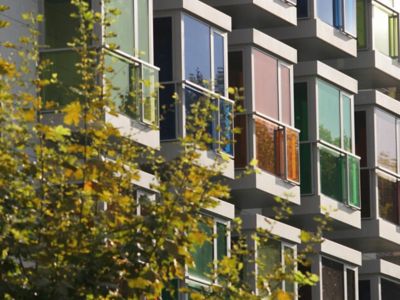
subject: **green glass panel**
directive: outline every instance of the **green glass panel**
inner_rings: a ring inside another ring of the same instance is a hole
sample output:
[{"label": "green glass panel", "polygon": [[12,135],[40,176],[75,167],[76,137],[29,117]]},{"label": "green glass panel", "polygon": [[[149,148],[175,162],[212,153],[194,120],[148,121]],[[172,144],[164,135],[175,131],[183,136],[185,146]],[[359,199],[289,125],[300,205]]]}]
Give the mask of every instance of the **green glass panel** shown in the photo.
[{"label": "green glass panel", "polygon": [[158,124],[158,90],[157,86],[158,82],[158,71],[152,68],[142,65],[142,88],[143,110],[143,121],[147,123],[154,124]]},{"label": "green glass panel", "polygon": [[347,180],[346,176],[347,170],[346,165],[346,161],[345,157],[340,155],[340,154],[322,147],[320,149],[320,176],[321,192],[325,195],[331,198],[344,203],[347,198]]},{"label": "green glass panel", "polygon": [[365,6],[366,8],[365,0],[357,0],[357,44],[358,48],[366,48],[366,11]]},{"label": "green glass panel", "polygon": [[70,17],[70,14],[76,12],[74,5],[72,5],[70,0],[46,0],[44,4],[45,30],[45,44],[53,48],[63,48],[67,47],[67,43],[72,41],[72,39],[76,36],[76,32],[79,25],[78,20]]},{"label": "green glass panel", "polygon": [[[293,248],[292,247],[284,246],[284,260],[285,270],[286,274],[292,274],[295,270],[295,262],[294,258],[295,252]],[[294,294],[295,292],[295,282],[286,280],[285,283],[285,291]]]},{"label": "green glass panel", "polygon": [[137,4],[138,6],[138,36],[139,42],[138,40],[139,46],[138,44],[139,52],[139,57],[143,60],[149,62],[150,56],[150,49],[149,40],[150,34],[149,27],[150,29],[149,18],[149,0],[138,0]]},{"label": "green glass panel", "polygon": [[77,53],[71,50],[67,51],[45,52],[41,53],[41,59],[48,59],[53,63],[44,74],[45,78],[49,78],[53,72],[58,74],[58,83],[49,85],[43,90],[43,100],[45,103],[51,101],[55,102],[61,106],[63,106],[73,101],[77,100],[79,96],[72,91],[81,83],[80,78],[76,71],[75,65],[78,61],[79,58]]},{"label": "green glass panel", "polygon": [[342,112],[343,120],[343,141],[344,145],[343,146],[346,151],[352,152],[352,142],[353,144],[352,135],[352,123],[351,102],[351,98],[345,95],[342,95],[342,102],[343,114]]},{"label": "green glass panel", "polygon": [[300,141],[308,141],[308,112],[307,89],[307,85],[306,81],[301,83],[296,83],[294,86],[294,94],[295,116],[295,127],[300,130]]},{"label": "green glass panel", "polygon": [[137,119],[140,115],[140,108],[136,100],[137,98],[137,89],[139,74],[139,69],[137,66],[122,58],[114,55],[107,54],[105,57],[105,65],[107,69],[111,68],[113,71],[105,75],[110,81],[113,88],[111,92],[111,96],[118,110],[132,118]]},{"label": "green glass panel", "polygon": [[113,32],[117,36],[107,38],[106,43],[109,44],[114,44],[119,47],[120,50],[127,53],[131,55],[135,55],[135,39],[134,16],[134,0],[112,0],[104,5],[106,9],[117,9],[121,13],[117,16],[111,15],[109,17],[112,21],[111,26],[107,28],[107,33]]},{"label": "green glass panel", "polygon": [[398,57],[399,51],[399,30],[398,28],[399,24],[398,19],[398,15],[393,15],[389,17],[389,43],[390,51],[389,55],[392,57]]},{"label": "green glass panel", "polygon": [[360,208],[360,164],[358,159],[354,157],[350,156],[348,156],[348,162],[349,174],[348,172],[349,180],[349,204],[356,207]]},{"label": "green glass panel", "polygon": [[227,227],[225,224],[219,223],[217,221],[217,259],[220,260],[224,258],[228,254],[227,241]]},{"label": "green glass panel", "polygon": [[319,138],[323,140],[339,147],[341,146],[340,129],[340,91],[331,85],[319,80],[318,83],[318,100],[319,122]]},{"label": "green glass panel", "polygon": [[300,163],[301,193],[304,194],[311,194],[312,192],[312,178],[311,151],[311,144],[300,144]]},{"label": "green glass panel", "polygon": [[[200,279],[209,281],[210,280],[207,275],[212,272],[213,254],[213,243],[210,241],[206,241],[200,246],[198,246],[196,250],[192,253],[193,260],[196,267],[189,267],[189,274]],[[209,237],[213,236],[213,229],[205,223],[199,223],[199,229]]]},{"label": "green glass panel", "polygon": [[269,239],[267,242],[261,242],[257,249],[258,263],[258,276],[266,276],[272,273],[276,268],[281,266],[282,263],[281,242],[276,240]]}]

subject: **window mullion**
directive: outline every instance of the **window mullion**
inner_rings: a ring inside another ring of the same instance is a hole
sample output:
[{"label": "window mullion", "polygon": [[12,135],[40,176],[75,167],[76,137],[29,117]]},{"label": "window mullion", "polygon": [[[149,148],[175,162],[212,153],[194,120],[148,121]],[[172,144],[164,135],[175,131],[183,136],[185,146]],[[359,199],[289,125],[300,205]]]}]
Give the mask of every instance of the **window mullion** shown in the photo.
[{"label": "window mullion", "polygon": [[210,78],[209,89],[214,92],[215,90],[215,74],[214,65],[215,61],[214,56],[215,55],[214,50],[214,30],[210,27],[209,26],[210,38]]}]

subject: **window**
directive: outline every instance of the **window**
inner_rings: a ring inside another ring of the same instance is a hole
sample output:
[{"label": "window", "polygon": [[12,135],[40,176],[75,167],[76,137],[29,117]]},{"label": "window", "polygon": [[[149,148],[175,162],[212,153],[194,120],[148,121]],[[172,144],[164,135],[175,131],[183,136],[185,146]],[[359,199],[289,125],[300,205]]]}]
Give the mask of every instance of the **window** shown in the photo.
[{"label": "window", "polygon": [[[206,283],[211,283],[208,275],[212,273],[215,260],[220,260],[229,254],[230,238],[228,230],[229,222],[217,219],[213,219],[213,222],[207,222],[207,220],[199,223],[199,230],[206,234],[210,239],[206,241],[200,246],[196,248],[192,255],[195,265],[188,268],[188,272],[189,278],[195,281]],[[212,217],[204,217],[208,219]]]},{"label": "window", "polygon": [[366,0],[357,0],[357,45],[359,49],[361,49],[366,48],[367,44],[367,33],[366,29],[367,25],[366,20],[367,16],[366,15]]},{"label": "window", "polygon": [[385,220],[395,224],[400,224],[399,220],[398,209],[399,198],[398,183],[396,178],[381,174],[377,175],[378,189],[379,211],[379,217]]},{"label": "window", "polygon": [[220,33],[208,25],[188,15],[184,15],[183,19],[184,23],[184,63],[185,67],[184,74],[185,79],[214,91],[225,96],[225,36]]},{"label": "window", "polygon": [[310,0],[297,0],[297,18],[305,18],[309,16],[309,15],[308,6],[309,8],[308,1]]},{"label": "window", "polygon": [[352,129],[353,120],[352,119],[352,98],[332,85],[329,84],[321,80],[318,80],[318,90],[319,138],[333,145],[341,148],[352,153],[353,146]]},{"label": "window", "polygon": [[340,202],[359,208],[360,206],[360,189],[359,166],[359,160],[349,155],[343,155],[340,153],[323,146],[319,146],[320,174],[321,193]]},{"label": "window", "polygon": [[338,262],[322,257],[321,261],[322,263],[322,292],[324,300],[351,300],[355,299],[356,281],[356,273],[355,269],[348,266],[342,263]]},{"label": "window", "polygon": [[150,13],[148,0],[112,0],[105,3],[105,10],[112,9],[118,9],[120,13],[117,17],[112,15],[109,16],[112,21],[111,25],[107,31],[116,34],[116,36],[107,38],[106,44],[113,44],[119,47],[120,50],[130,55],[137,56],[145,61],[149,62],[150,58],[150,34],[149,27]]},{"label": "window", "polygon": [[371,300],[371,292],[370,281],[368,280],[360,280],[359,283],[359,300]]},{"label": "window", "polygon": [[292,125],[292,101],[291,80],[292,68],[275,58],[258,50],[253,49],[254,63],[254,83],[255,109],[262,114],[289,125]]},{"label": "window", "polygon": [[317,0],[317,15],[321,20],[338,29],[356,38],[357,33],[356,22],[356,0]]},{"label": "window", "polygon": [[391,57],[398,57],[399,47],[399,29],[398,14],[384,6],[374,1],[373,0],[372,13],[373,41],[375,49],[384,54]]},{"label": "window", "polygon": [[400,299],[400,284],[396,282],[382,278],[380,279],[381,283],[381,299]]},{"label": "window", "polygon": [[[257,248],[258,264],[257,266],[258,274],[261,278],[269,274],[273,274],[277,268],[283,268],[286,272],[290,273],[297,267],[294,260],[296,256],[296,246],[285,243],[277,240],[269,239],[268,241],[260,244]],[[282,281],[282,285],[281,288],[285,291],[292,293],[296,293],[296,286],[294,282]],[[271,284],[276,287],[277,283],[276,282]]]}]

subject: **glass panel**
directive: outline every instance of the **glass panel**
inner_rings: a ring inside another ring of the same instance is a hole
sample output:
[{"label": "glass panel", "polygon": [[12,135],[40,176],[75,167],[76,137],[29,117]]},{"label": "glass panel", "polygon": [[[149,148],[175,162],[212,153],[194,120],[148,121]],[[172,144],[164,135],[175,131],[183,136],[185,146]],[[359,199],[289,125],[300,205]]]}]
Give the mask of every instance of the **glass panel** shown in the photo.
[{"label": "glass panel", "polygon": [[332,151],[322,147],[320,149],[320,173],[321,191],[323,194],[336,200],[342,202],[346,199],[347,192],[346,188],[347,184],[346,171],[346,159],[338,153]]},{"label": "glass panel", "polygon": [[169,288],[165,288],[162,290],[161,299],[164,300],[178,300],[178,280],[176,279],[174,280],[172,280],[170,284],[167,287]]},{"label": "glass panel", "polygon": [[308,111],[307,88],[307,83],[303,82],[304,83],[296,83],[294,86],[294,94],[295,116],[295,127],[300,130],[300,141],[308,141]]},{"label": "glass panel", "polygon": [[400,284],[398,283],[381,278],[381,290],[382,296],[381,294],[382,300],[391,299],[400,299]]},{"label": "glass panel", "polygon": [[389,35],[390,33],[389,40],[390,45],[389,43],[390,50],[389,55],[392,57],[398,57],[399,51],[399,27],[398,29],[399,24],[398,19],[398,15],[393,15],[389,17]]},{"label": "glass panel", "polygon": [[[312,287],[309,285],[300,285],[298,292],[299,292],[299,296],[298,298],[302,300],[307,300],[312,299]],[[311,271],[311,267],[309,266],[305,266],[300,263],[298,266],[299,271],[300,271],[304,274],[308,273],[306,272],[312,273]]]},{"label": "glass panel", "polygon": [[246,115],[239,115],[235,116],[235,128],[239,128],[240,129],[240,133],[235,133],[235,141],[236,141],[234,145],[235,153],[235,168],[242,168],[246,166],[247,164],[247,131],[246,133],[247,127],[247,120]]},{"label": "glass panel", "polygon": [[360,280],[359,283],[359,300],[371,300],[371,296],[370,281],[368,280]]},{"label": "glass panel", "polygon": [[283,156],[283,143],[282,132],[277,125],[268,121],[259,118],[255,118],[256,136],[256,157],[258,161],[258,167],[264,170],[272,173],[278,176],[282,175],[280,163]]},{"label": "glass panel", "polygon": [[389,177],[383,177],[378,175],[378,189],[379,211],[379,216],[383,219],[396,224],[398,223],[398,205],[397,200],[398,196],[397,189],[397,184],[396,180]]},{"label": "glass panel", "polygon": [[286,147],[287,147],[286,151],[287,159],[286,157],[287,163],[287,178],[296,182],[300,182],[299,173],[299,137],[298,133],[288,128],[286,128],[286,139],[287,137],[286,143]]},{"label": "glass panel", "polygon": [[300,144],[300,161],[301,183],[301,193],[304,194],[311,194],[312,192],[312,180],[311,149],[311,144]]},{"label": "glass panel", "polygon": [[360,173],[361,194],[361,208],[362,208],[361,212],[361,216],[364,218],[370,217],[371,215],[370,195],[370,191],[369,170],[361,170]]},{"label": "glass panel", "polygon": [[360,162],[361,167],[365,167],[367,164],[367,144],[366,123],[366,112],[364,111],[357,111],[359,112],[355,112],[355,142],[356,154],[361,157],[361,161]]},{"label": "glass panel", "polygon": [[111,68],[112,72],[105,75],[110,81],[113,88],[111,92],[111,96],[118,110],[133,118],[138,118],[140,115],[140,107],[135,98],[138,96],[136,95],[140,68],[126,60],[113,55],[106,54],[105,59],[105,65],[107,69]]},{"label": "glass panel", "polygon": [[[344,27],[343,8],[343,1],[346,1],[344,0],[331,0],[333,3],[333,8],[334,18],[333,23],[336,28],[341,29]],[[326,2],[330,2],[329,0]]]},{"label": "glass panel", "polygon": [[343,141],[344,145],[343,146],[346,151],[352,152],[352,142],[353,144],[352,135],[352,123],[351,102],[351,98],[345,95],[342,95],[342,102],[343,114],[342,112],[343,119],[342,123],[343,127]]},{"label": "glass panel", "polygon": [[210,87],[211,74],[210,33],[210,28],[205,24],[185,14],[184,19],[184,41],[185,73],[185,79],[206,87]]},{"label": "glass panel", "polygon": [[159,76],[160,78],[160,82],[169,81],[173,81],[173,76],[172,43],[172,20],[169,16],[165,18],[154,18],[154,57],[156,66],[160,67]]},{"label": "glass panel", "polygon": [[214,40],[214,69],[215,91],[221,95],[225,95],[225,73],[224,50],[224,40],[223,36],[215,32],[214,32],[213,36]]},{"label": "glass panel", "polygon": [[323,140],[339,147],[341,146],[340,135],[340,108],[339,97],[340,93],[339,90],[328,84],[318,80],[318,100],[319,122],[319,138]]},{"label": "glass panel", "polygon": [[[196,250],[192,253],[192,257],[195,265],[195,267],[189,267],[189,275],[205,280],[211,280],[207,276],[207,274],[210,274],[212,270],[213,254],[213,243],[210,241],[206,241],[200,246],[198,246]],[[209,237],[213,236],[213,229],[202,221],[199,225],[199,229]]]},{"label": "glass panel", "polygon": [[143,110],[143,121],[147,123],[159,125],[158,124],[158,71],[152,68],[142,65],[142,88]]},{"label": "glass panel", "polygon": [[242,54],[241,50],[236,52],[229,52],[228,60],[229,70],[229,85],[230,87],[237,88],[239,93],[239,97],[244,95],[244,91],[243,60]]},{"label": "glass panel", "polygon": [[357,0],[357,44],[358,48],[366,48],[366,15],[365,0]]},{"label": "glass panel", "polygon": [[227,241],[228,243],[227,232],[227,226],[224,224],[218,222],[216,223],[217,231],[217,260],[222,260],[228,253],[228,248]]},{"label": "glass panel", "polygon": [[52,48],[63,48],[67,47],[67,43],[72,41],[73,37],[75,37],[77,32],[76,31],[79,25],[78,19],[74,19],[70,17],[70,14],[76,12],[75,6],[71,4],[71,0],[46,0],[44,4],[45,30],[45,44]]},{"label": "glass panel", "polygon": [[308,0],[297,0],[297,18],[303,18],[308,17]]},{"label": "glass panel", "polygon": [[176,139],[176,115],[174,94],[175,92],[175,88],[174,84],[167,84],[169,85],[164,85],[164,87],[160,89],[160,136],[161,140]]},{"label": "glass panel", "polygon": [[78,54],[74,51],[69,51],[45,52],[40,53],[41,59],[49,59],[52,63],[48,70],[44,75],[48,77],[53,73],[58,73],[58,83],[46,86],[43,91],[43,99],[44,103],[51,101],[53,101],[59,105],[63,106],[78,99],[78,95],[72,91],[74,91],[73,87],[77,87],[80,83],[80,76],[77,74],[75,66],[79,59]]},{"label": "glass panel", "polygon": [[[292,247],[284,246],[284,263],[285,269],[284,271],[288,274],[293,274],[293,273],[295,269],[295,262],[294,258],[295,252],[293,248]],[[285,281],[285,291],[291,293],[295,293],[295,283],[292,281]]]},{"label": "glass panel", "polygon": [[322,292],[324,300],[344,300],[344,274],[343,265],[339,263],[329,260],[323,257],[322,260],[322,287],[323,291]]},{"label": "glass panel", "polygon": [[350,269],[347,269],[347,300],[356,300],[355,289],[355,271]]},{"label": "glass panel", "polygon": [[287,67],[281,64],[279,65],[280,71],[280,91],[280,99],[282,107],[282,122],[289,125],[292,125],[292,110],[291,87],[290,68]]},{"label": "glass panel", "polygon": [[333,4],[332,0],[318,0],[316,1],[317,7],[317,14],[318,18],[327,23],[333,26]]},{"label": "glass panel", "polygon": [[379,166],[386,168],[394,172],[397,172],[397,167],[396,138],[386,138],[389,137],[396,137],[396,121],[395,117],[381,110],[376,109],[376,133],[386,133],[384,134],[377,134],[376,139],[377,157]]},{"label": "glass panel", "polygon": [[274,240],[270,239],[266,242],[260,243],[257,248],[258,264],[258,276],[266,276],[273,273],[276,268],[281,266],[282,262],[281,242]]},{"label": "glass panel", "polygon": [[137,4],[138,10],[138,16],[137,14],[138,20],[138,42],[139,58],[145,61],[149,62],[150,58],[150,34],[149,11],[149,5],[148,0],[138,0]]},{"label": "glass panel", "polygon": [[349,190],[349,204],[356,207],[360,208],[360,172],[359,161],[356,157],[348,156],[348,162],[347,160],[348,168]]},{"label": "glass panel", "polygon": [[117,36],[108,38],[107,37],[106,44],[114,44],[118,46],[120,50],[125,52],[131,55],[135,55],[135,45],[134,10],[134,0],[111,0],[109,3],[105,2],[105,9],[118,9],[120,13],[118,16],[109,15],[112,20],[111,26],[107,28],[107,33],[112,32]]},{"label": "glass panel", "polygon": [[345,16],[344,25],[344,31],[355,37],[357,36],[357,25],[356,4],[356,0],[344,0],[344,18]]},{"label": "glass panel", "polygon": [[221,149],[226,153],[233,156],[233,104],[226,100],[220,98],[220,131],[221,129],[220,135]]},{"label": "glass panel", "polygon": [[253,49],[254,61],[254,72],[255,102],[256,110],[261,113],[271,117],[279,121],[278,102],[278,96],[277,59],[274,58],[257,50]]}]

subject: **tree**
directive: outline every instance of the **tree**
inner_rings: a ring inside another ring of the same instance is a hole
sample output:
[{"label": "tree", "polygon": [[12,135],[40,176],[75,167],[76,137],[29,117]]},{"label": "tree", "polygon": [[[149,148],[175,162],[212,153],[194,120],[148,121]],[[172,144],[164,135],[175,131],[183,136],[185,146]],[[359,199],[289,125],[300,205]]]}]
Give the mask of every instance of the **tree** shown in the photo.
[{"label": "tree", "polygon": [[[72,17],[76,22],[76,36],[68,45],[76,58],[73,68],[76,80],[66,83],[54,71],[55,62],[39,54],[38,25],[44,17],[27,12],[22,17],[31,24],[29,28],[30,36],[21,36],[18,44],[3,42],[1,47],[11,49],[22,61],[16,64],[16,57],[0,57],[0,124],[2,128],[0,138],[0,296],[6,299],[141,299],[154,299],[160,296],[163,290],[174,292],[170,281],[184,279],[186,266],[193,264],[193,252],[211,238],[202,230],[208,221],[202,216],[202,210],[217,205],[216,199],[229,199],[229,188],[221,180],[220,175],[224,166],[223,159],[216,159],[210,167],[199,164],[200,153],[216,142],[209,129],[216,106],[209,95],[191,107],[187,135],[179,141],[182,150],[176,158],[168,161],[156,150],[139,145],[124,135],[104,118],[105,111],[116,116],[121,109],[128,109],[134,116],[137,106],[149,100],[143,97],[143,90],[135,89],[123,94],[113,85],[112,76],[116,71],[106,61],[107,52],[100,42],[117,34],[106,30],[100,38],[96,30],[100,24],[108,28],[120,12],[116,9],[106,6],[105,16],[91,8],[86,0],[70,0],[73,7]],[[252,254],[240,229],[240,221],[236,220],[232,230],[239,238],[230,255],[220,259],[217,268],[211,268],[210,278],[219,282],[206,290],[196,291],[183,288],[194,299],[259,299],[264,296],[285,299],[291,296],[270,283],[281,280],[310,284],[315,282],[315,276],[279,266],[272,273],[263,275],[260,295],[255,295],[242,278],[243,261]],[[156,179],[152,186],[159,199],[152,201],[148,196],[136,198],[134,182],[138,180],[140,168],[150,171]],[[68,101],[60,103],[51,98],[51,88],[59,96],[60,90],[68,91]],[[267,231],[252,237],[263,243],[273,238]],[[319,242],[322,236],[320,232],[316,236],[305,234],[305,242]],[[149,84],[146,80],[131,78],[144,88]],[[288,256],[289,266],[298,262]],[[120,99],[120,105],[115,101],[116,93]],[[284,205],[282,210],[290,212],[289,208]],[[6,11],[8,7],[0,6],[1,11]],[[6,27],[8,22],[2,21],[1,26]],[[119,45],[111,45],[110,51]]]}]

